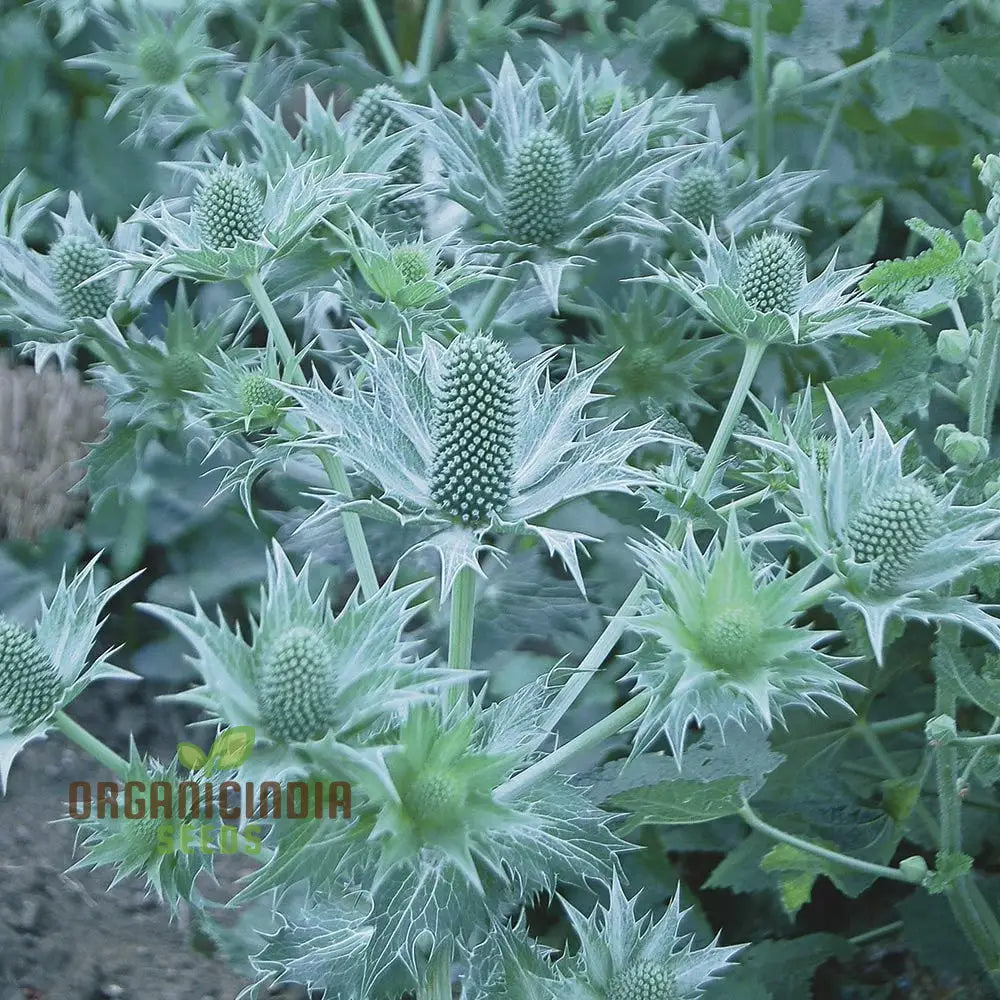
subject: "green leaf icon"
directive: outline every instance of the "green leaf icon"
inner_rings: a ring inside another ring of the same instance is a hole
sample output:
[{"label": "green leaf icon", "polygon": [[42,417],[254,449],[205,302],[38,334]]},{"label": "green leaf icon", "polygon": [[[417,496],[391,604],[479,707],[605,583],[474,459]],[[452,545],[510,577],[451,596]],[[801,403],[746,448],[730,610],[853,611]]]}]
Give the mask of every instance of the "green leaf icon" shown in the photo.
[{"label": "green leaf icon", "polygon": [[218,768],[235,768],[244,763],[250,756],[254,747],[255,731],[252,726],[239,726],[230,728],[219,735],[214,742],[209,753],[209,758]]},{"label": "green leaf icon", "polygon": [[177,757],[181,765],[192,771],[196,771],[203,768],[208,759],[200,747],[188,742],[181,742],[178,745]]}]

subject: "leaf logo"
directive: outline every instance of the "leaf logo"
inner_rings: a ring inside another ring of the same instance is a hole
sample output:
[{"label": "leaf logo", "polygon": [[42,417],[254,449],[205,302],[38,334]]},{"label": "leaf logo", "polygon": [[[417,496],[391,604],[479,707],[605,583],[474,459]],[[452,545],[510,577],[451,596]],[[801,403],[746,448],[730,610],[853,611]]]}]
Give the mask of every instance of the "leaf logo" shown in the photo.
[{"label": "leaf logo", "polygon": [[192,771],[204,771],[211,773],[217,770],[230,770],[238,767],[248,760],[253,750],[255,737],[254,726],[238,726],[226,730],[218,735],[207,755],[196,745],[186,742],[178,744],[178,761],[185,767]]}]

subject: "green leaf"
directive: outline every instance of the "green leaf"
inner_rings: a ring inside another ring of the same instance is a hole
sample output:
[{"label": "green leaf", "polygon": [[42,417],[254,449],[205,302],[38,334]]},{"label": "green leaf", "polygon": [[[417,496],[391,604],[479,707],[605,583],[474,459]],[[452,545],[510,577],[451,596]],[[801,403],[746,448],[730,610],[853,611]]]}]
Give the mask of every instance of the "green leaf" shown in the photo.
[{"label": "green leaf", "polygon": [[184,767],[191,771],[199,771],[204,767],[208,759],[204,752],[197,745],[187,742],[182,742],[178,744],[177,756],[179,763]]},{"label": "green leaf", "polygon": [[247,761],[253,752],[255,733],[253,726],[236,726],[228,729],[223,732],[215,739],[209,753],[208,761],[223,769],[233,769],[237,768]]},{"label": "green leaf", "polygon": [[741,807],[743,800],[740,788],[744,780],[740,777],[732,777],[709,782],[703,782],[679,779],[665,781],[655,785],[621,793],[608,800],[609,807],[632,814],[623,827],[623,832],[627,833],[645,824],[660,824],[671,825],[699,823],[735,814]]}]

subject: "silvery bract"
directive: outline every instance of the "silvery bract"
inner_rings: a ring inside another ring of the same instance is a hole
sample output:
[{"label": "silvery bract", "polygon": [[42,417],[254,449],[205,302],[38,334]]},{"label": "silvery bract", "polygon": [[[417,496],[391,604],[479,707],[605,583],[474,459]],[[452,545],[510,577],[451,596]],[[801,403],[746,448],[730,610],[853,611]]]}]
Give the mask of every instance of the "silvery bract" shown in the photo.
[{"label": "silvery bract", "polygon": [[876,413],[852,431],[834,398],[827,392],[834,433],[825,456],[806,449],[789,434],[784,443],[765,443],[793,466],[796,486],[778,499],[789,520],[764,531],[762,537],[796,542],[810,551],[836,578],[830,597],[836,603],[858,610],[864,617],[876,658],[882,662],[886,624],[892,619],[953,622],[976,630],[1000,647],[1000,623],[970,597],[949,593],[950,586],[977,568],[1000,561],[1000,542],[994,537],[1000,527],[1000,511],[991,500],[972,507],[954,503],[958,487],[942,496],[916,472],[903,472],[903,453],[911,437],[910,433],[895,443]]},{"label": "silvery bract", "polygon": [[51,602],[42,601],[42,609],[33,629],[25,629],[6,618],[0,616],[0,791],[5,790],[12,762],[28,742],[45,737],[53,725],[54,717],[94,681],[106,678],[137,679],[136,675],[109,663],[110,651],[98,656],[89,667],[87,662],[102,622],[100,616],[107,602],[136,577],[129,577],[100,592],[96,590],[94,579],[96,556],[68,582],[64,572]]},{"label": "silvery bract", "polygon": [[648,690],[653,698],[641,717],[633,752],[641,752],[663,732],[679,764],[689,723],[756,720],[767,729],[784,721],[785,710],[796,705],[821,714],[820,700],[846,706],[839,689],[859,686],[838,669],[849,661],[830,656],[817,649],[838,633],[798,627],[793,623],[803,610],[802,596],[811,574],[790,575],[770,561],[753,562],[732,517],[724,538],[717,535],[704,553],[698,548],[690,529],[679,551],[654,537],[633,545],[650,587],[632,624],[644,640],[629,676],[635,679],[637,690]]},{"label": "silvery bract", "polygon": [[613,815],[596,807],[566,778],[557,774],[505,798],[503,782],[533,760],[546,732],[541,727],[550,702],[543,685],[537,683],[485,709],[479,697],[471,706],[456,706],[447,712],[431,706],[412,708],[385,757],[387,776],[372,772],[359,778],[351,823],[296,822],[286,828],[287,844],[253,877],[239,899],[298,885],[278,901],[285,925],[253,960],[258,970],[342,997],[395,995],[417,989],[429,956],[452,946],[457,958],[466,954],[510,907],[558,884],[581,885],[588,879],[610,880],[616,867],[616,853],[628,847],[607,829]]},{"label": "silvery bract", "polygon": [[[599,397],[593,387],[613,358],[580,373],[573,356],[563,379],[553,383],[549,368],[558,351],[549,351],[511,368],[510,413],[484,408],[480,414],[475,390],[466,397],[470,407],[449,409],[442,400],[450,358],[468,342],[501,345],[487,337],[463,337],[447,348],[428,338],[420,350],[387,349],[367,340],[369,355],[361,361],[365,379],[350,379],[336,392],[317,381],[309,387],[285,386],[285,391],[299,401],[303,414],[320,429],[313,439],[302,439],[301,446],[330,449],[381,493],[378,497],[345,505],[364,514],[403,523],[422,523],[433,530],[420,545],[436,548],[442,557],[442,590],[447,595],[458,571],[467,566],[481,574],[477,553],[488,547],[483,540],[487,532],[535,535],[557,554],[583,590],[577,549],[589,536],[537,523],[541,515],[570,500],[602,491],[628,492],[652,481],[649,474],[626,463],[630,455],[646,444],[674,440],[648,425],[626,428],[617,421],[589,417],[585,411]],[[472,479],[451,484],[434,475],[435,459],[442,460],[435,413],[444,413],[456,436],[454,460],[483,441],[483,455],[470,454],[468,472],[491,457],[490,448],[509,442],[509,467],[497,471],[496,506],[484,506],[477,517],[455,516],[462,505],[442,507],[434,495],[435,480],[440,484],[439,499],[449,490],[478,489]],[[456,424],[468,417],[466,432]],[[498,491],[506,493],[506,502],[500,502]]]},{"label": "silvery bract", "polygon": [[779,232],[766,233],[739,247],[731,237],[728,247],[718,238],[714,222],[708,230],[696,230],[701,245],[699,257],[694,258],[699,274],[684,273],[670,262],[647,280],[662,283],[684,298],[699,314],[725,332],[742,340],[799,344],[858,334],[900,323],[913,323],[913,318],[865,300],[855,286],[869,268],[865,266],[838,270],[836,253],[821,274],[809,279],[804,256],[788,235]]}]

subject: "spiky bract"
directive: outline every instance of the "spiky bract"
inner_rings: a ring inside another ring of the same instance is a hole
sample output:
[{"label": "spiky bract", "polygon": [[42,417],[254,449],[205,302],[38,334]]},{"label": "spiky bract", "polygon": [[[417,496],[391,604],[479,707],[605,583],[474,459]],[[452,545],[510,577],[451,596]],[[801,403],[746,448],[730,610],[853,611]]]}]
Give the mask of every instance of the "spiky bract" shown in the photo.
[{"label": "spiky bract", "polygon": [[844,705],[839,688],[857,686],[837,668],[843,663],[815,648],[837,634],[795,626],[809,574],[790,577],[772,563],[751,561],[732,518],[724,539],[717,537],[703,554],[690,531],[680,551],[652,537],[634,548],[652,586],[633,624],[644,640],[631,671],[639,689],[650,690],[653,699],[640,720],[634,753],[645,748],[663,731],[679,763],[688,724],[714,718],[722,726],[728,721],[755,718],[766,728],[784,720],[785,709],[797,704],[820,714],[820,699]]},{"label": "spiky bract", "polygon": [[464,523],[481,524],[503,511],[510,500],[518,419],[517,379],[513,362],[505,345],[489,337],[459,337],[453,342],[444,358],[441,382],[434,405],[432,429],[434,452],[430,476],[431,497],[442,510]]}]

